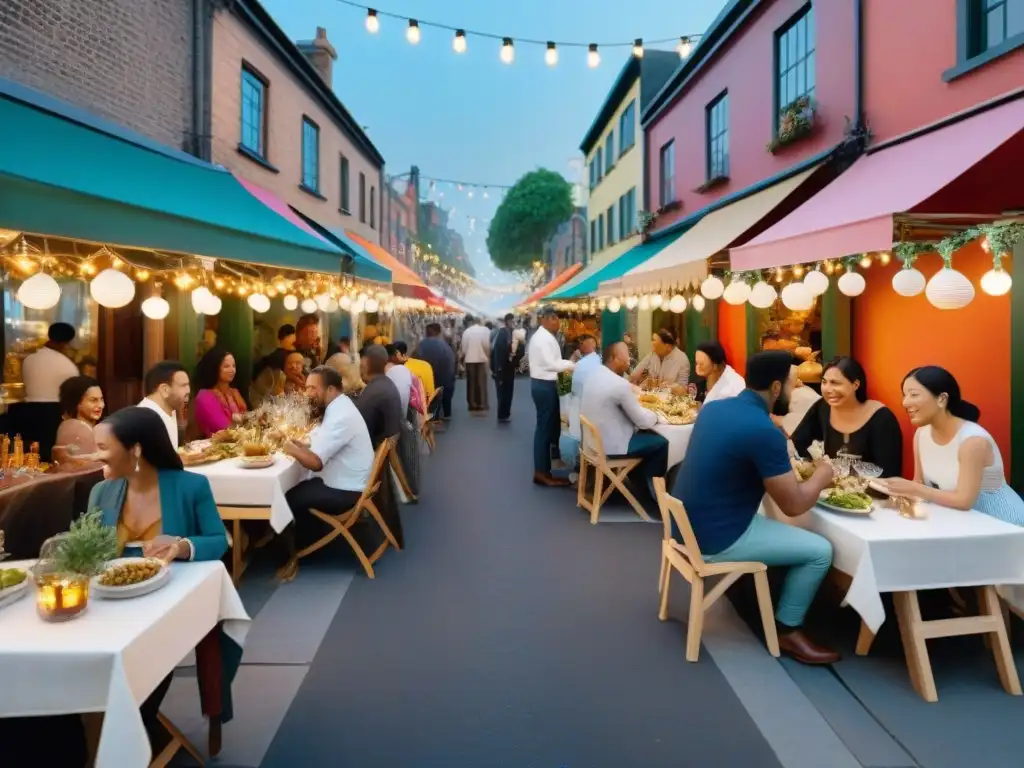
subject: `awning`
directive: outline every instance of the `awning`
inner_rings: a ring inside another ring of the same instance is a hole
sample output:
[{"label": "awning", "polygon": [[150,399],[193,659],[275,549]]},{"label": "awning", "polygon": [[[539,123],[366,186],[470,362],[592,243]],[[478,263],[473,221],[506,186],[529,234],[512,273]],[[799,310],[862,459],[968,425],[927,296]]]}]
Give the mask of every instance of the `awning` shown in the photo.
[{"label": "awning", "polygon": [[173,150],[162,151],[124,131],[120,133],[73,119],[0,93],[0,226],[16,230],[107,244],[205,256],[288,269],[340,275],[342,253],[273,212],[243,188],[229,172],[193,158],[177,157]]},{"label": "awning", "polygon": [[[288,203],[269,190],[236,175],[236,180],[251,194],[273,211],[294,225],[332,247],[339,245],[345,250],[343,243],[334,244],[313,226],[307,222],[307,218],[293,210]],[[354,262],[354,273],[357,277],[378,282],[391,282],[391,272],[359,251],[352,249],[347,252]]]},{"label": "awning", "polygon": [[[862,157],[853,166],[799,208],[747,244],[729,251],[733,270],[751,270],[892,249],[894,233],[894,214],[917,214],[924,218],[954,213],[999,216],[1004,210],[1008,190],[1019,184],[1006,169],[1019,166],[1024,152],[1024,97],[953,124]],[[1018,203],[1021,199],[1019,192],[1012,193]]]},{"label": "awning", "polygon": [[405,294],[417,298],[428,299],[435,295],[419,276],[408,267],[400,262],[382,247],[369,241],[349,229],[342,232],[335,231],[331,233],[340,238],[347,238],[356,245],[366,250],[371,258],[391,271],[392,275],[392,281],[395,286],[404,286],[408,289]]},{"label": "awning", "polygon": [[596,292],[602,282],[619,279],[624,274],[658,254],[682,237],[683,232],[677,232],[664,237],[643,242],[616,258],[604,263],[592,265],[583,271],[561,289],[547,296],[547,300],[561,300],[588,296]]},{"label": "awning", "polygon": [[535,291],[518,304],[522,305],[527,305],[535,303],[566,283],[578,274],[583,268],[583,263],[576,263],[571,265],[556,276],[542,287]]},{"label": "awning", "polygon": [[817,166],[709,213],[678,239],[655,256],[624,274],[620,280],[602,284],[599,293],[616,292],[626,289],[635,290],[644,288],[659,289],[675,285],[684,285],[707,277],[707,260],[722,251],[747,232],[781,203],[817,170]]}]

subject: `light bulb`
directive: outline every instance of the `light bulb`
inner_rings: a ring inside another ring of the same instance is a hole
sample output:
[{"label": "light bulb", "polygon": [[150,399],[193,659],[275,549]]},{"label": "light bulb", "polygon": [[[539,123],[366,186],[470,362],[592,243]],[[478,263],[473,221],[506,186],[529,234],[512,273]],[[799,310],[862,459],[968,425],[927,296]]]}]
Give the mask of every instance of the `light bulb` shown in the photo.
[{"label": "light bulb", "polygon": [[166,318],[170,311],[170,305],[166,300],[158,296],[153,296],[144,300],[141,304],[141,311],[148,319],[159,320]]},{"label": "light bulb", "polygon": [[286,295],[283,299],[283,304],[284,308],[288,311],[293,311],[297,308],[299,303],[297,297],[293,295]]},{"label": "light bulb", "polygon": [[421,38],[421,32],[417,21],[410,18],[406,33],[406,37],[409,43],[415,45],[419,43]]},{"label": "light bulb", "polygon": [[644,54],[643,42],[641,38],[637,38],[634,43],[632,50],[633,56],[637,58],[642,58]]},{"label": "light bulb", "polygon": [[455,36],[453,40],[453,49],[456,53],[461,54],[467,50],[467,44],[465,31],[460,29],[455,31]]},{"label": "light bulb", "polygon": [[638,306],[641,311],[648,311],[651,307],[651,296],[648,294],[643,294],[639,299]]},{"label": "light bulb", "polygon": [[303,313],[308,314],[312,314],[316,312],[318,308],[316,301],[310,298],[306,298],[301,302],[300,307]]},{"label": "light bulb", "polygon": [[366,302],[362,299],[358,299],[352,304],[351,311],[355,314],[361,314],[365,310],[365,306]]},{"label": "light bulb", "polygon": [[660,308],[666,301],[665,297],[661,293],[652,295],[651,300],[651,307],[655,309]]},{"label": "light bulb", "polygon": [[688,58],[692,50],[692,44],[688,37],[681,37],[676,49],[679,56],[683,59]]},{"label": "light bulb", "polygon": [[723,294],[725,286],[722,280],[716,276],[712,275],[704,280],[700,287],[700,293],[704,298],[714,300],[720,298]]},{"label": "light bulb", "polygon": [[621,308],[621,301],[617,298],[612,298],[608,303],[607,310],[613,314],[619,312]]},{"label": "light bulb", "polygon": [[265,295],[261,293],[253,293],[248,296],[247,303],[254,312],[261,314],[269,310],[270,306],[270,299]]},{"label": "light bulb", "polygon": [[625,300],[625,306],[628,310],[632,310],[638,306],[639,300],[636,295],[629,295]]},{"label": "light bulb", "polygon": [[557,65],[558,61],[558,53],[556,45],[554,42],[548,42],[546,51],[545,52],[545,62],[547,65],[552,67]]},{"label": "light bulb", "polygon": [[678,314],[684,312],[687,306],[687,300],[682,294],[675,294],[669,302],[669,308],[671,312]]},{"label": "light bulb", "polygon": [[700,294],[698,294],[693,297],[691,301],[691,305],[695,311],[702,312],[706,305],[705,297]]},{"label": "light bulb", "polygon": [[365,24],[367,31],[373,34],[376,34],[380,27],[376,9],[368,9]]},{"label": "light bulb", "polygon": [[327,294],[320,294],[315,297],[315,301],[318,308],[322,311],[327,312],[330,302],[330,296]]},{"label": "light bulb", "polygon": [[500,55],[500,60],[506,64],[511,64],[514,59],[514,48],[512,38],[504,38],[502,44]]},{"label": "light bulb", "polygon": [[204,286],[200,286],[191,292],[190,298],[192,307],[197,314],[203,314],[208,301],[213,296],[209,289]]},{"label": "light bulb", "polygon": [[600,62],[600,57],[597,44],[589,44],[588,48],[587,63],[590,68],[595,68],[599,66]]},{"label": "light bulb", "polygon": [[859,266],[863,269],[868,269],[872,264],[872,260],[870,254],[864,254],[859,262]]},{"label": "light bulb", "polygon": [[1006,294],[1012,287],[1012,276],[1000,266],[990,270],[983,275],[980,282],[981,289],[987,294],[991,296],[1001,296]]},{"label": "light bulb", "polygon": [[365,301],[365,311],[368,313],[374,313],[378,311],[379,307],[379,303],[377,299],[373,298],[370,298]]},{"label": "light bulb", "polygon": [[338,302],[340,309],[347,311],[351,309],[352,303],[352,298],[348,295],[344,295]]}]

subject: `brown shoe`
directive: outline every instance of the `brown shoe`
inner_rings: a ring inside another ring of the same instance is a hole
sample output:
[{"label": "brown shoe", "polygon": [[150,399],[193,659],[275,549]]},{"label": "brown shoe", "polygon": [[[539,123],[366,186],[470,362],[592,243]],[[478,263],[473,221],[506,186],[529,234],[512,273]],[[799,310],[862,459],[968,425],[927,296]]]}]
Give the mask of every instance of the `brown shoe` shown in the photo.
[{"label": "brown shoe", "polygon": [[539,472],[535,472],[533,479],[534,484],[550,487],[567,487],[571,484],[567,479],[561,478],[557,478],[548,473]]},{"label": "brown shoe", "polygon": [[811,665],[823,665],[835,663],[840,660],[840,656],[837,652],[814,643],[800,629],[784,634],[780,634],[778,639],[781,652],[804,664]]}]

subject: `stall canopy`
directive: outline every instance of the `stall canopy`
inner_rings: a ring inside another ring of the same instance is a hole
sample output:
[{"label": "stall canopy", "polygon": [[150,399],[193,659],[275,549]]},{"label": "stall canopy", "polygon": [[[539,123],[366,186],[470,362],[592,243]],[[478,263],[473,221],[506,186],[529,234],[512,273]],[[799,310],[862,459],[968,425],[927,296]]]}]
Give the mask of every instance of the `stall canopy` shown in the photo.
[{"label": "stall canopy", "polygon": [[382,247],[364,238],[349,229],[342,232],[332,231],[335,236],[365,250],[371,258],[392,272],[392,281],[395,287],[404,286],[405,291],[395,291],[416,298],[429,299],[436,295],[415,272],[394,257]]},{"label": "stall canopy", "polygon": [[617,280],[631,270],[655,256],[678,240],[684,233],[676,232],[664,237],[640,243],[625,253],[614,259],[599,265],[595,264],[582,271],[578,276],[560,289],[547,297],[548,300],[562,300],[587,296],[595,293],[602,282]]},{"label": "stall canopy", "polygon": [[660,289],[701,280],[707,276],[708,259],[722,251],[753,227],[802,185],[816,171],[816,167],[797,174],[787,179],[709,213],[674,242],[655,256],[625,273],[620,280],[601,284],[600,293],[647,288]]},{"label": "stall canopy", "polygon": [[243,188],[229,172],[176,151],[162,148],[138,136],[56,101],[11,84],[0,81],[0,226],[37,234],[85,240],[105,244],[207,256],[282,268],[333,274],[341,273],[341,252],[273,212]]},{"label": "stall canopy", "polygon": [[547,283],[524,299],[519,305],[530,305],[540,300],[576,276],[583,268],[583,263],[577,263],[569,266]]},{"label": "stall canopy", "polygon": [[934,220],[997,217],[1004,212],[1007,199],[1020,201],[1020,194],[1013,191],[1020,181],[1006,170],[1024,165],[1024,97],[898,144],[884,147],[859,159],[853,166],[799,208],[747,244],[729,251],[733,270],[752,270],[892,249],[897,214],[924,220]]}]

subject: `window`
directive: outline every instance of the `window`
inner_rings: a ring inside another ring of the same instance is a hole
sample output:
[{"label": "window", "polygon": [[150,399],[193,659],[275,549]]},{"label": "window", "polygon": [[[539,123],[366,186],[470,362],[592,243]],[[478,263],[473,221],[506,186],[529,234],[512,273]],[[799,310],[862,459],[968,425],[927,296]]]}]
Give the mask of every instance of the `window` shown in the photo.
[{"label": "window", "polygon": [[606,214],[607,240],[609,246],[616,242],[615,219],[615,204],[613,203],[608,209]]},{"label": "window", "polygon": [[262,158],[266,157],[265,139],[266,135],[266,107],[267,83],[254,71],[243,65],[241,76],[241,113],[240,117],[241,131],[240,143],[242,147]]},{"label": "window", "polygon": [[361,173],[359,175],[359,218],[361,223],[366,223],[366,179],[365,174]]},{"label": "window", "polygon": [[598,250],[603,250],[605,246],[605,233],[604,216],[602,213],[598,218]]},{"label": "window", "polygon": [[614,161],[615,157],[614,152],[614,130],[612,130],[607,137],[605,147],[605,173],[608,174],[614,165]]},{"label": "window", "polygon": [[596,231],[597,221],[593,219],[590,223],[590,251],[592,254],[597,253],[597,236]]},{"label": "window", "polygon": [[369,225],[371,228],[375,228],[375,207],[376,193],[375,188],[371,186],[370,190],[369,205]]},{"label": "window", "polygon": [[813,7],[810,6],[794,17],[776,33],[776,103],[775,126],[777,130],[780,113],[798,99],[805,96],[813,97],[816,82],[815,71],[815,44]]},{"label": "window", "polygon": [[600,147],[597,150],[596,157],[595,157],[597,181],[599,182],[604,176],[604,169],[602,157],[603,157],[602,150]]},{"label": "window", "polygon": [[728,177],[729,173],[728,122],[728,92],[722,94],[706,107],[706,134],[707,180]]},{"label": "window", "polygon": [[619,152],[620,156],[623,154],[635,144],[636,117],[635,114],[635,101],[631,101],[620,116],[619,124],[620,146]]},{"label": "window", "polygon": [[343,155],[340,158],[340,209],[346,213],[351,213],[350,200],[350,171],[348,159]]},{"label": "window", "polygon": [[1024,34],[1024,0],[971,0],[972,7],[969,11],[970,55],[977,56],[1000,46],[1012,38]]},{"label": "window", "polygon": [[636,213],[636,189],[632,188],[620,198],[619,205],[619,228],[620,238],[625,238],[634,232],[637,228]]},{"label": "window", "polygon": [[314,192],[319,192],[319,127],[308,118],[304,117],[302,128],[302,186]]},{"label": "window", "polygon": [[674,140],[671,140],[660,149],[660,189],[659,204],[661,208],[675,201],[675,159]]}]

